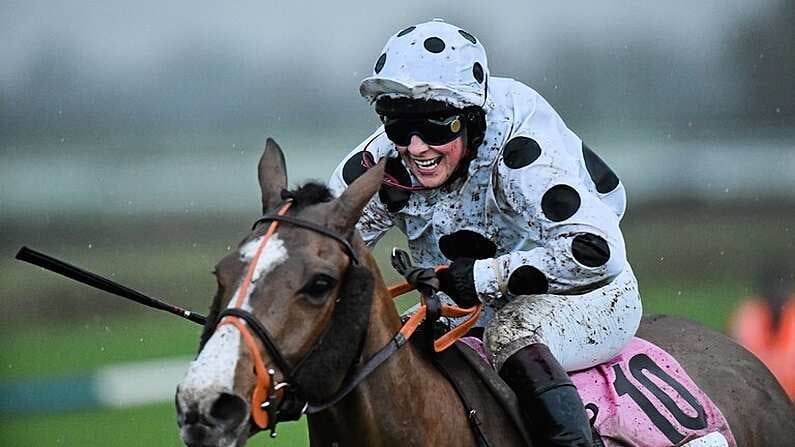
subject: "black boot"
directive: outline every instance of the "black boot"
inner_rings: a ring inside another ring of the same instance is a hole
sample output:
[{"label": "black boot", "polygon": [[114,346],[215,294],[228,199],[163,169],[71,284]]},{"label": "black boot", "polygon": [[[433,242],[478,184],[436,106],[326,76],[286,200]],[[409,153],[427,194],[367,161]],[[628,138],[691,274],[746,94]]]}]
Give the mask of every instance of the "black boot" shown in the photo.
[{"label": "black boot", "polygon": [[575,387],[564,370],[551,353],[547,346],[539,343],[530,345],[521,349],[508,358],[499,371],[500,375],[516,394],[523,413],[528,423],[531,436],[536,446],[567,447],[593,447],[591,427],[581,399]]}]

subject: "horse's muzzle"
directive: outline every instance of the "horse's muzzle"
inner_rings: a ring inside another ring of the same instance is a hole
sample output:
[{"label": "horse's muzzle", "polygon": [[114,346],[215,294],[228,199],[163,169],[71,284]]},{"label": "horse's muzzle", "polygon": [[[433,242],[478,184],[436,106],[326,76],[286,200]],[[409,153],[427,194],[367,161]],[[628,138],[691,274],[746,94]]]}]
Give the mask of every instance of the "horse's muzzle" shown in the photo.
[{"label": "horse's muzzle", "polygon": [[181,437],[186,446],[193,447],[228,447],[242,445],[248,435],[248,404],[243,398],[232,393],[207,391],[203,393],[182,393],[178,388],[176,396],[176,408]]}]

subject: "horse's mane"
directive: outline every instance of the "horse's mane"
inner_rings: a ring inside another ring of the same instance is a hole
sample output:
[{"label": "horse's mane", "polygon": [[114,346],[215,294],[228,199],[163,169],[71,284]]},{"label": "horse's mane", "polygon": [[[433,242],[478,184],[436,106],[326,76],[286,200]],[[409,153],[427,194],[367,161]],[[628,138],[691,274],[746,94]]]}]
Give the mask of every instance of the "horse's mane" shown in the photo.
[{"label": "horse's mane", "polygon": [[292,198],[293,202],[292,209],[298,209],[319,203],[331,201],[334,197],[330,190],[326,185],[316,182],[307,182],[292,190],[287,190],[283,191],[282,196],[284,198]]}]

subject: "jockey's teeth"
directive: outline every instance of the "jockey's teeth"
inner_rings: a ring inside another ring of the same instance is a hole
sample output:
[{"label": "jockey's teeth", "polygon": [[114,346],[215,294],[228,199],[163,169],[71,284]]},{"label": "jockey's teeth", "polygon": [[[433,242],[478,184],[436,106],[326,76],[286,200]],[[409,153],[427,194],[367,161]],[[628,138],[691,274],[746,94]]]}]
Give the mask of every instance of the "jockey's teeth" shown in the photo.
[{"label": "jockey's teeth", "polygon": [[438,164],[441,159],[441,157],[440,157],[428,160],[424,160],[414,159],[414,162],[421,168],[429,169],[434,167]]}]

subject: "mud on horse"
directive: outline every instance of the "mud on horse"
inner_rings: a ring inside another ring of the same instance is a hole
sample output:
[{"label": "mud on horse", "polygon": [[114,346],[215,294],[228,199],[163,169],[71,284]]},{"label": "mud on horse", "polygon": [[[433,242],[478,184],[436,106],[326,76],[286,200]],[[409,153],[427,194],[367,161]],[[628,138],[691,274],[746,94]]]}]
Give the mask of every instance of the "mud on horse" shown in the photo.
[{"label": "mud on horse", "polygon": [[[419,348],[400,342],[401,319],[372,256],[354,229],[362,209],[382,184],[383,166],[377,166],[358,178],[337,200],[323,186],[310,184],[284,195],[287,179],[283,153],[276,143],[269,139],[258,168],[264,217],[234,251],[216,265],[218,286],[198,355],[177,390],[176,405],[182,439],[188,446],[241,446],[255,433],[275,426],[276,420],[295,418],[309,407],[308,423],[312,446],[425,446],[429,445],[474,446],[480,442],[471,429],[468,415],[452,385]],[[795,438],[795,410],[773,377],[754,357],[722,335],[685,320],[663,317],[644,320],[638,334],[668,351],[722,410],[739,446],[784,446]],[[491,446],[527,445],[522,435],[486,389],[480,397]],[[354,380],[369,363],[392,344],[391,355],[359,382]]]}]

